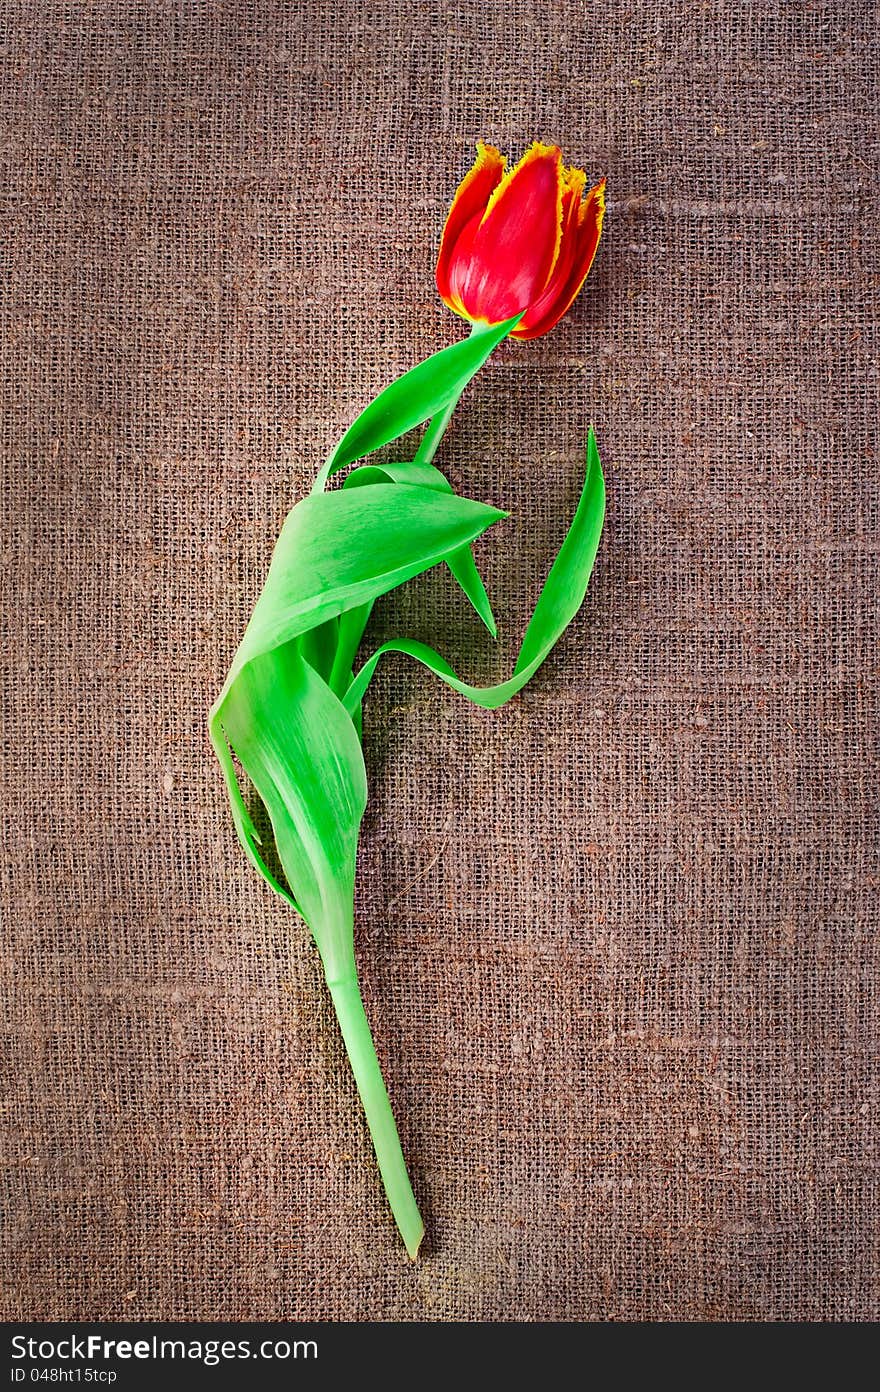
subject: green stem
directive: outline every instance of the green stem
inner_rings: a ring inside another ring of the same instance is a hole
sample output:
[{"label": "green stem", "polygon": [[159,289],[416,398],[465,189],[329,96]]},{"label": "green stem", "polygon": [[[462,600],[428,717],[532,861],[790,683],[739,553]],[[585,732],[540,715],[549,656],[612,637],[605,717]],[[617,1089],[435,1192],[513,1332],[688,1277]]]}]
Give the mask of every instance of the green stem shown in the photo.
[{"label": "green stem", "polygon": [[[462,393],[460,392],[453,397],[445,408],[431,419],[414,457],[414,462],[423,463],[431,463],[448,426]],[[493,326],[471,322],[471,337],[477,336]]]},{"label": "green stem", "polygon": [[414,458],[414,462],[421,463],[431,463],[460,398],[460,394],[453,397],[443,411],[432,418],[427,428]]},{"label": "green stem", "polygon": [[410,1258],[415,1261],[424,1232],[424,1226],[411,1187],[387,1091],[378,1061],[356,978],[348,977],[328,984],[371,1134],[382,1179],[391,1209]]}]

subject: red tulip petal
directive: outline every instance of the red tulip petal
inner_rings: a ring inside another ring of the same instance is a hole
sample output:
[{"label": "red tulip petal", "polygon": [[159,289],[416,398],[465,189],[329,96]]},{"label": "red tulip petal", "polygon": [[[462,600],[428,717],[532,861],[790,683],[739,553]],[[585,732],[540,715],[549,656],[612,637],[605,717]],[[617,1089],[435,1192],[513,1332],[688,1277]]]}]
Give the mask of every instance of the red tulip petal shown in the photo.
[{"label": "red tulip petal", "polygon": [[529,307],[518,328],[528,330],[530,326],[543,320],[556,302],[568,282],[573,267],[577,242],[577,230],[583,192],[586,184],[586,177],[582,170],[572,169],[564,172],[564,184],[562,198],[562,231],[560,249],[552,274],[543,292]]},{"label": "red tulip petal", "polygon": [[477,157],[473,166],[460,184],[454,198],[443,230],[436,271],[436,282],[441,297],[447,305],[458,313],[464,312],[460,304],[453,303],[449,280],[449,268],[454,250],[462,230],[475,215],[483,216],[494,190],[503,178],[506,161],[495,147],[477,141]]},{"label": "red tulip petal", "polygon": [[[577,207],[576,226],[567,221],[559,261],[560,275],[554,274],[544,294],[534,302],[511,336],[527,339],[539,336],[553,328],[568,310],[582,287],[592,265],[600,239],[605,209],[604,191],[606,182],[604,179],[589,191],[585,201]],[[566,267],[563,279],[562,266]]]},{"label": "red tulip petal", "polygon": [[560,248],[562,225],[562,168],[559,147],[534,144],[511,173],[506,174],[492,194],[486,212],[476,227],[468,225],[455,246],[449,270],[449,289],[452,298],[467,309],[468,316],[498,323],[523,311],[542,293],[552,274]]},{"label": "red tulip petal", "polygon": [[458,235],[449,264],[449,296],[443,296],[446,303],[454,312],[469,320],[485,318],[479,305],[465,306],[457,290],[463,277],[463,268],[469,266],[473,251],[473,243],[484,213],[478,210],[471,218]]}]

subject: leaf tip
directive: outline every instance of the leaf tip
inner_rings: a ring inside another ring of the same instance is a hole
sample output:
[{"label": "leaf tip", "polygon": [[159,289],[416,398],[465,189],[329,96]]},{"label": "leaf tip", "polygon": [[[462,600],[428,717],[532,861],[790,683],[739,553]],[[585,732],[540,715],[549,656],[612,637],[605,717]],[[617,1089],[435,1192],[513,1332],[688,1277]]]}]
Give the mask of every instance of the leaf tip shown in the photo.
[{"label": "leaf tip", "polygon": [[406,1250],[410,1261],[414,1263],[418,1260],[420,1248],[425,1236],[425,1231],[424,1224],[420,1223],[417,1235],[409,1237],[406,1241]]}]

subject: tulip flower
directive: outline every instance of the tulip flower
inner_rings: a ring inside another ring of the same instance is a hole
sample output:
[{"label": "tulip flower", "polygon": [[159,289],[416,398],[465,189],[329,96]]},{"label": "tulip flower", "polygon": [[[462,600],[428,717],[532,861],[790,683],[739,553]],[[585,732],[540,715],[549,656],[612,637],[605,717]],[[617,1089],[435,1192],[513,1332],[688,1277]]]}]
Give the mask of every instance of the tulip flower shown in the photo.
[{"label": "tulip flower", "polygon": [[[461,185],[446,224],[437,275],[445,300],[477,330],[440,350],[393,381],[356,416],[318,472],[312,490],[294,506],[284,524],[259,598],[210,717],[210,735],[225,781],[235,828],[250,862],[311,929],[352,1068],[390,1207],[410,1258],[417,1258],[424,1230],[359,987],[355,947],[354,890],[358,843],[368,792],[362,741],[365,696],[377,664],[387,652],[406,654],[467,700],[486,710],[498,709],[526,686],[575,616],[584,600],[603,525],[605,492],[595,435],[589,430],[583,490],[559,553],[549,570],[510,677],[482,687],[467,683],[429,643],[401,637],[384,642],[359,665],[358,654],[375,600],[435,566],[443,563],[494,637],[495,620],[471,547],[505,512],[458,494],[433,460],[458,400],[495,348],[512,332],[523,338],[546,332],[569,307],[589,270],[600,234],[603,206],[602,183],[585,193],[583,173],[563,168],[558,147],[535,145],[509,175],[497,150],[481,144],[474,168]],[[424,426],[414,459],[386,448]],[[264,808],[259,831],[239,780],[239,771],[248,777],[251,797]],[[350,470],[339,488],[326,489],[331,476]]]},{"label": "tulip flower", "polygon": [[437,285],[442,299],[455,313],[477,325],[493,325],[523,315],[511,336],[526,339],[547,333],[567,311],[584,283],[596,253],[604,215],[604,179],[586,191],[587,180],[583,171],[563,166],[560,148],[535,142],[512,171],[506,171],[506,161],[494,147],[478,141],[476,162],[457,190],[443,232],[436,273]]}]

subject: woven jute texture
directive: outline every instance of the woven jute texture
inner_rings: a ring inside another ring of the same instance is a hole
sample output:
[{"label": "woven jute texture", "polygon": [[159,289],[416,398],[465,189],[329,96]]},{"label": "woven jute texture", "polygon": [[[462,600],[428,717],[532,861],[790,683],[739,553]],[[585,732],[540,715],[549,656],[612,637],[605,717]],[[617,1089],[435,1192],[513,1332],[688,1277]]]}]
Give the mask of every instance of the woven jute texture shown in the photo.
[{"label": "woven jute texture", "polygon": [[[4,1040],[6,1044],[3,1305],[6,1318],[317,1318],[465,1320],[865,1320],[877,1316],[876,1014],[877,454],[876,12],[871,4],[395,0],[385,5],[10,2],[2,19],[3,455]],[[534,684],[499,714],[478,712],[402,658],[387,661],[368,698],[365,744],[372,791],[359,864],[357,939],[366,1001],[430,1237],[422,1261],[407,1263],[389,1216],[314,949],[300,920],[254,875],[237,846],[205,722],[261,584],[282,520],[352,416],[391,378],[464,331],[436,298],[432,267],[445,209],[481,135],[515,155],[538,136],[610,183],[605,239],[585,294],[551,336],[502,348],[465,397],[439,457],[457,488],[513,512],[478,548],[503,635],[495,648],[440,571],[382,601],[370,634],[430,637],[476,681],[503,676],[578,494],[587,424],[594,420],[608,477],[609,518],[587,604]]]}]

